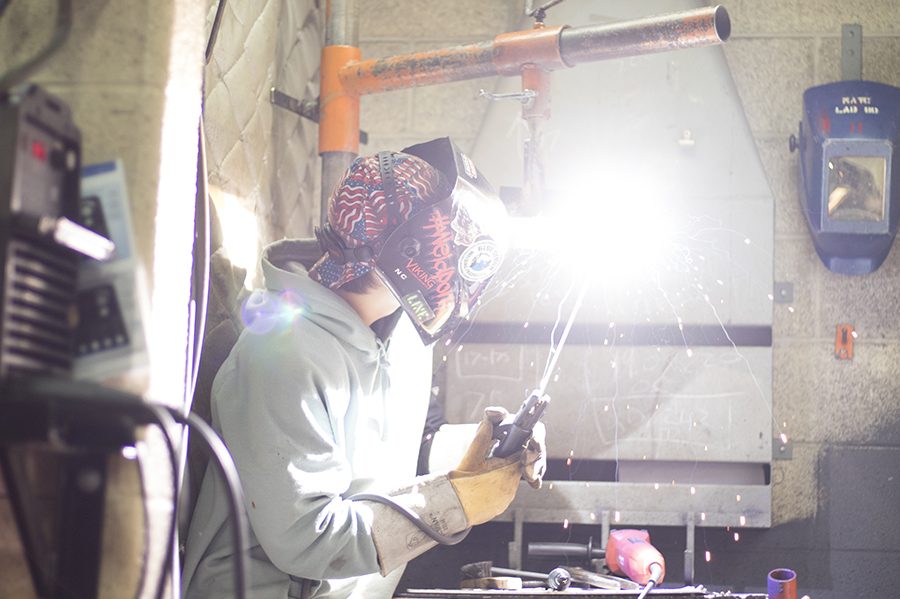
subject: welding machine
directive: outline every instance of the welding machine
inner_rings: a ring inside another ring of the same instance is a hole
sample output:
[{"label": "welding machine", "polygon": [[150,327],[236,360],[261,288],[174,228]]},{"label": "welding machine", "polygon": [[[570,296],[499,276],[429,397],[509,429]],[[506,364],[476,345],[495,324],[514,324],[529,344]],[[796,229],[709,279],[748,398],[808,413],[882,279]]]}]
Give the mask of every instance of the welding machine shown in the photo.
[{"label": "welding machine", "polygon": [[[113,252],[110,241],[79,224],[80,136],[67,105],[38,86],[23,85],[0,97],[0,465],[37,595],[95,597],[98,587],[106,469],[109,452],[133,441],[133,423],[109,417],[109,412],[82,405],[82,399],[99,397],[103,391],[89,384],[76,385],[70,380],[78,322],[76,301],[79,265],[85,257],[106,258]],[[46,388],[66,390],[66,394],[46,392]]]},{"label": "welding machine", "polygon": [[78,211],[80,156],[80,134],[72,121],[68,107],[39,87],[29,85],[14,89],[0,104],[0,270],[0,376],[16,373],[68,373],[72,364],[72,343],[76,318],[73,303],[76,291],[78,255],[69,247],[81,228],[75,222]]},{"label": "welding machine", "polygon": [[860,275],[874,272],[886,258],[896,235],[900,216],[900,169],[896,168],[897,155],[895,145],[900,139],[900,88],[868,81],[850,80],[827,84],[807,89],[803,97],[804,110],[798,138],[792,138],[791,149],[800,149],[800,171],[805,215],[817,253],[829,270],[839,273]]}]

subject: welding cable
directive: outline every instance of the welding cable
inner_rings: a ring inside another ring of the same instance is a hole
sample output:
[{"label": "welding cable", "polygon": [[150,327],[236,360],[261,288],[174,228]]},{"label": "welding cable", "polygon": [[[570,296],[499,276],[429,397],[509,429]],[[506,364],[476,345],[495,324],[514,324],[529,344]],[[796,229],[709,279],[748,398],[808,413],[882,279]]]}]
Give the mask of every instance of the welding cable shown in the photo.
[{"label": "welding cable", "polygon": [[137,465],[137,471],[142,501],[142,514],[144,526],[144,541],[142,549],[141,568],[137,586],[135,592],[135,599],[139,599],[145,584],[146,576],[146,566],[149,561],[149,528],[150,516],[148,506],[146,488],[146,483],[141,456],[141,452],[136,442],[135,447],[135,458]]},{"label": "welding cable", "polygon": [[662,574],[662,567],[657,563],[652,563],[649,567],[651,575],[647,583],[637,599],[644,599],[648,594],[652,588],[654,588]]},{"label": "welding cable", "polygon": [[174,541],[177,528],[177,502],[179,483],[179,461],[175,443],[171,437],[176,426],[176,421],[165,407],[148,402],[143,405],[155,420],[154,424],[158,426],[162,432],[164,441],[169,451],[172,482],[173,503],[172,507],[168,534],[166,538],[166,552],[160,575],[158,579],[156,592],[154,596],[158,599],[162,599],[165,589],[166,574],[174,557]]},{"label": "welding cable", "polygon": [[21,65],[10,69],[0,77],[0,94],[4,94],[13,87],[24,81],[56,52],[60,49],[67,39],[72,29],[72,0],[57,0],[56,28],[48,44],[30,59]]},{"label": "welding cable", "polygon": [[402,515],[429,537],[440,544],[445,545],[454,545],[459,543],[466,538],[471,530],[471,527],[452,535],[445,535],[435,530],[425,523],[419,515],[406,507],[398,503],[390,497],[384,495],[372,493],[361,493],[350,496],[349,500],[354,501],[370,501],[387,505]]},{"label": "welding cable", "polygon": [[190,335],[192,352],[190,362],[187,366],[189,370],[189,381],[182,414],[186,415],[189,413],[198,382],[203,340],[205,336],[209,299],[211,242],[210,241],[210,213],[208,189],[206,143],[204,123],[201,115],[199,122],[198,160],[196,181],[198,186],[195,201],[195,220],[193,254],[195,258],[192,270],[191,291],[191,300],[194,310]]},{"label": "welding cable", "polygon": [[198,433],[206,445],[224,480],[225,484],[232,522],[232,540],[234,547],[234,577],[235,591],[234,596],[238,599],[246,599],[247,569],[244,548],[246,544],[248,526],[244,509],[244,501],[240,482],[235,464],[223,442],[216,432],[203,420],[194,414],[182,415],[176,409],[167,407],[173,418],[181,424],[185,424],[193,431]]},{"label": "welding cable", "polygon": [[211,60],[213,49],[217,40],[218,34],[226,3],[226,0],[219,0],[207,45],[205,53],[205,64],[208,64]]}]

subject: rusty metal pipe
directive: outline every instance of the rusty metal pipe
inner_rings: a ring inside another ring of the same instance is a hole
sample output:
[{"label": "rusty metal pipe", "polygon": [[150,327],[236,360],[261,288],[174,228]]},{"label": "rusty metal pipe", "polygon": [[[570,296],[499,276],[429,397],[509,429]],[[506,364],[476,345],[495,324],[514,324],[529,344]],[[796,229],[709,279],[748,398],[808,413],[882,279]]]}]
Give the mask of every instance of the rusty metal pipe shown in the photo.
[{"label": "rusty metal pipe", "polygon": [[495,47],[491,41],[413,54],[354,62],[344,66],[339,73],[340,80],[347,91],[358,94],[367,94],[491,76],[496,75],[497,71],[492,62]]},{"label": "rusty metal pipe", "polygon": [[341,177],[358,153],[359,119],[359,95],[346,92],[338,78],[339,68],[351,60],[358,60],[361,55],[358,46],[358,8],[356,0],[327,0],[326,7],[325,42],[320,66],[319,131],[319,152],[322,159],[320,205],[320,224],[325,224],[328,199]]},{"label": "rusty metal pipe", "polygon": [[690,11],[607,25],[579,27],[547,27],[498,35],[494,40],[413,54],[351,62],[340,68],[339,79],[345,90],[358,95],[499,75],[519,75],[524,65],[532,65],[548,71],[574,66],[579,63],[718,44],[730,36],[730,20],[724,6],[714,6]]},{"label": "rusty metal pipe", "polygon": [[567,65],[572,66],[580,63],[705,46],[724,42],[730,35],[731,28],[729,15],[723,5],[679,13],[652,17],[623,23],[567,29],[562,32],[560,39],[560,54]]}]

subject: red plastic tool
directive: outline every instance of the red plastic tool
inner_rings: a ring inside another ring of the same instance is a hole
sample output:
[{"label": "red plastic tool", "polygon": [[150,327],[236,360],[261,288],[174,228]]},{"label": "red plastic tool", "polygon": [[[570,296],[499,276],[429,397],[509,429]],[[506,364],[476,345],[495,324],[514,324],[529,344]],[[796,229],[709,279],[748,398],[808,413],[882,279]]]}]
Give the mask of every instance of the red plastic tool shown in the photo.
[{"label": "red plastic tool", "polygon": [[650,544],[649,534],[646,530],[624,529],[611,531],[606,548],[606,557],[607,567],[615,574],[624,575],[642,585],[646,585],[652,580],[654,586],[662,581],[665,575],[665,560],[658,550]]}]

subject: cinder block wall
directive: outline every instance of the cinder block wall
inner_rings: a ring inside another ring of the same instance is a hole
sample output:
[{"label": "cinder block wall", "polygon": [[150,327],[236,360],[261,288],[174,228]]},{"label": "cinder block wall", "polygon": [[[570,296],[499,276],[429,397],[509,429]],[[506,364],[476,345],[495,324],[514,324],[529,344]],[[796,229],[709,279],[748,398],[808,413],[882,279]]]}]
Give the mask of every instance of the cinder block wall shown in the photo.
[{"label": "cinder block wall", "polygon": [[[773,462],[773,518],[777,526],[770,532],[745,534],[739,543],[723,544],[720,565],[708,564],[710,575],[723,584],[738,570],[750,577],[746,564],[782,565],[796,569],[802,588],[816,590],[815,597],[891,597],[900,582],[900,521],[895,514],[900,498],[900,318],[900,251],[895,247],[878,272],[857,278],[828,272],[815,253],[801,208],[797,155],[789,152],[787,138],[797,131],[805,88],[841,79],[841,25],[849,22],[863,25],[863,78],[900,87],[900,4],[891,0],[874,0],[860,3],[799,1],[768,3],[740,0],[725,3],[732,15],[733,35],[725,50],[776,201],[775,280],[793,284],[794,301],[774,305],[774,404],[776,425],[786,425],[792,448],[792,459]],[[837,324],[852,324],[857,332],[854,361],[837,361],[833,352]]]}]

